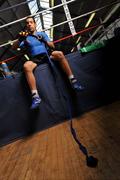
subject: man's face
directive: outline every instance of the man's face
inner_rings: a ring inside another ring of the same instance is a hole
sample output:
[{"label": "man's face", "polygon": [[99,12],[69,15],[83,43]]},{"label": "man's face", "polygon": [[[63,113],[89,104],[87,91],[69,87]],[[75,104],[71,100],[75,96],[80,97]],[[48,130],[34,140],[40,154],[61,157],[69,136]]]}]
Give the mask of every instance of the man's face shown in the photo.
[{"label": "man's face", "polygon": [[28,31],[33,32],[36,30],[36,24],[32,18],[28,18],[26,21],[26,26]]}]

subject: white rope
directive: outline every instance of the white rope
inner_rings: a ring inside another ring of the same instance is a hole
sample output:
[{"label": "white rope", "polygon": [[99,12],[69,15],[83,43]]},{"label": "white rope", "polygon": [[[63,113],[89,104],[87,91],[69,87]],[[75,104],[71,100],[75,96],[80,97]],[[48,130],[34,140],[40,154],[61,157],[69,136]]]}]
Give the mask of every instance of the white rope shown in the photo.
[{"label": "white rope", "polygon": [[65,3],[60,4],[58,5],[44,10],[36,13],[22,18],[14,21],[0,26],[0,29],[4,28],[10,25],[12,25],[19,22],[24,20],[28,17],[33,17],[41,14],[51,10],[55,9],[59,7],[61,7],[66,4],[72,3],[73,2],[77,0],[71,0]]},{"label": "white rope", "polygon": [[[87,13],[85,13],[81,15],[71,19],[72,20],[68,20],[57,24],[52,26],[49,28],[44,29],[43,31],[46,31],[55,27],[57,27],[61,25],[65,24],[71,21],[73,21],[80,18],[88,15],[92,13],[97,12],[107,7],[111,6],[115,4],[119,4],[117,3],[111,3],[111,4],[104,6],[100,8],[98,8],[94,10]],[[12,40],[14,41],[10,41],[6,43],[0,45],[0,47],[3,47],[10,44],[14,43],[16,40]],[[44,12],[47,11],[46,9]],[[70,2],[70,1],[69,0],[69,2]]]}]

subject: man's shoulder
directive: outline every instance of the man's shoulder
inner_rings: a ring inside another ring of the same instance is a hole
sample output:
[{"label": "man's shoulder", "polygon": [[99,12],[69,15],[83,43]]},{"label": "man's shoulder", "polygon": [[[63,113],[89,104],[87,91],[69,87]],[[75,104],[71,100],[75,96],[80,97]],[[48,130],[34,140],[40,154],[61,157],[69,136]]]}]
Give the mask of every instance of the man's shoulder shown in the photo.
[{"label": "man's shoulder", "polygon": [[41,35],[45,34],[45,32],[41,32],[37,31],[36,33],[37,35]]}]

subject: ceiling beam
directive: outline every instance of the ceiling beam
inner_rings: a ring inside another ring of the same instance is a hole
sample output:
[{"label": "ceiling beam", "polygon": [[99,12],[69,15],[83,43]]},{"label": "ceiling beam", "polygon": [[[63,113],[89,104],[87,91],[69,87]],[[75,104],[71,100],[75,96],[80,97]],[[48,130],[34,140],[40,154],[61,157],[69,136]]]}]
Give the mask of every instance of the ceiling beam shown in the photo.
[{"label": "ceiling beam", "polygon": [[[11,9],[16,18],[17,20],[18,18],[18,17],[13,7],[12,9]],[[11,7],[12,7],[10,2],[8,1],[10,0],[7,0],[7,2],[10,8]],[[20,23],[20,27],[21,25],[22,29],[24,28],[21,22]]]},{"label": "ceiling beam", "polygon": [[[118,9],[120,7],[120,3],[119,3],[115,5],[114,6],[112,9],[107,15],[102,22],[102,23],[106,23],[111,17]],[[104,25],[100,25],[102,26],[99,26],[91,36],[85,43],[85,45],[87,45],[99,31],[102,27]]]},{"label": "ceiling beam", "polygon": [[1,0],[0,2],[0,6],[1,6],[6,2],[2,0]]},{"label": "ceiling beam", "polygon": [[[11,9],[16,8],[23,5],[27,4],[32,1],[34,0],[28,0],[30,1],[21,2],[23,3],[16,4],[12,6],[6,7],[8,8],[0,9],[0,13],[6,11],[10,10]],[[3,6],[1,4],[0,2],[0,6]],[[3,3],[5,2],[4,0]]]}]

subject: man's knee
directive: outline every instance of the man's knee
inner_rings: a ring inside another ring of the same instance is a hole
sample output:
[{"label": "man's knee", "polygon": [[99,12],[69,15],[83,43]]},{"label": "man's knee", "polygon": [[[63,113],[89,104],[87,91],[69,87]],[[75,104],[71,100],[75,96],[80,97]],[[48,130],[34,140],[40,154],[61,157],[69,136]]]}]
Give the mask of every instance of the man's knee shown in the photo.
[{"label": "man's knee", "polygon": [[24,63],[23,68],[25,72],[29,72],[34,70],[34,69],[37,65],[31,61],[26,61],[28,62]]},{"label": "man's knee", "polygon": [[53,51],[52,54],[51,54],[53,59],[57,59],[60,60],[64,59],[64,55],[62,51]]}]

